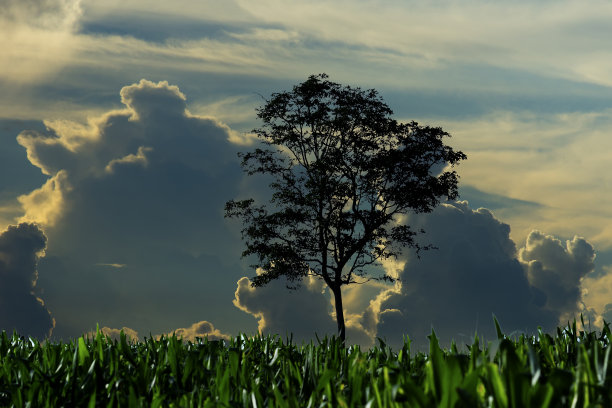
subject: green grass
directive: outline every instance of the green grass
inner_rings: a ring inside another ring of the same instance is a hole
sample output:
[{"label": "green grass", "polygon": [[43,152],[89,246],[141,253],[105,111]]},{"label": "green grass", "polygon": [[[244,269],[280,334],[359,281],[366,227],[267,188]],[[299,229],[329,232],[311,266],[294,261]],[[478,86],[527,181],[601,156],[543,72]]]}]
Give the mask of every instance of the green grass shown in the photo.
[{"label": "green grass", "polygon": [[68,406],[91,407],[121,406],[288,407],[395,407],[607,407],[612,406],[612,376],[608,368],[611,332],[607,324],[601,332],[578,331],[575,323],[558,329],[555,336],[539,332],[537,336],[508,339],[498,328],[498,339],[483,345],[477,337],[462,353],[453,343],[449,349],[442,350],[434,333],[430,337],[429,353],[411,353],[409,339],[400,350],[393,350],[380,339],[378,347],[363,351],[357,346],[343,347],[336,338],[325,338],[316,344],[297,345],[275,337],[254,337],[238,336],[228,341],[183,342],[174,336],[132,343],[123,334],[118,342],[99,334],[92,338],[81,337],[67,344],[38,341],[4,333],[0,334],[0,406]]}]

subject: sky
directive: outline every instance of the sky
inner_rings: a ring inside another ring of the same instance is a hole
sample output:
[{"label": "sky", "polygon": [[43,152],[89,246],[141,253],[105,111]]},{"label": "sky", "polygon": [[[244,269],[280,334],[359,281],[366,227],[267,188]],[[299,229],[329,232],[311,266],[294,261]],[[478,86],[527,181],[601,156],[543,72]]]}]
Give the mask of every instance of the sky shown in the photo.
[{"label": "sky", "polygon": [[0,227],[0,329],[52,340],[67,340],[99,328],[112,336],[123,330],[136,340],[175,332],[186,338],[227,338],[241,333],[290,335],[299,342],[335,332],[332,298],[322,282],[309,278],[298,291],[287,291],[282,280],[254,289],[248,280],[257,274],[241,256],[240,223],[223,218],[223,204],[230,199],[265,196],[268,186],[243,174],[237,153],[254,147],[251,130],[259,126],[255,110],[274,92],[289,90],[312,74],[327,73],[334,82],[378,91],[400,121],[442,127],[453,136],[446,142],[469,157],[459,165],[460,200],[444,203],[429,214],[408,214],[406,222],[427,231],[419,238],[438,247],[417,258],[411,251],[378,267],[401,279],[393,285],[376,282],[343,290],[348,341],[371,347],[379,336],[395,347],[408,335],[416,348],[425,345],[433,327],[442,342],[470,343],[474,336],[494,337],[493,314],[507,333],[549,332],[583,314],[593,329],[612,319],[612,172],[608,171],[612,153],[612,55],[608,40],[612,35],[612,4],[605,1],[376,1],[178,0],[170,3],[135,0],[0,0]]}]

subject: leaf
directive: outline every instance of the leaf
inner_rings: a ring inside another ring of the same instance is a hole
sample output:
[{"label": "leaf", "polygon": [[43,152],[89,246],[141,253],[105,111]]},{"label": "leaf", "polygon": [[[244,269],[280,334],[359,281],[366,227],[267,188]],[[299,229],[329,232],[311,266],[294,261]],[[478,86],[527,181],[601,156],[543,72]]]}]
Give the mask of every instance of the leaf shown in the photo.
[{"label": "leaf", "polygon": [[508,398],[504,384],[502,379],[500,375],[498,366],[492,363],[487,363],[486,366],[487,379],[491,387],[492,394],[497,405],[501,408],[508,408]]},{"label": "leaf", "polygon": [[431,335],[428,336],[430,341],[430,349],[428,367],[427,384],[438,402],[439,404],[442,400],[443,374],[444,369],[443,364],[444,363],[441,349],[440,349],[438,340],[432,327]]},{"label": "leaf", "polygon": [[78,340],[78,364],[79,366],[83,366],[89,359],[90,355],[86,345],[84,337],[80,337]]},{"label": "leaf", "polygon": [[95,389],[89,400],[88,404],[88,408],[95,408],[96,406],[96,392]]},{"label": "leaf", "polygon": [[528,346],[529,361],[531,376],[531,383],[532,387],[536,385],[540,377],[541,373],[541,368],[539,358],[537,354],[530,343]]},{"label": "leaf", "polygon": [[493,318],[496,330],[497,336],[498,339],[500,340],[504,338],[505,337],[502,331],[498,321],[495,315],[493,313]]}]

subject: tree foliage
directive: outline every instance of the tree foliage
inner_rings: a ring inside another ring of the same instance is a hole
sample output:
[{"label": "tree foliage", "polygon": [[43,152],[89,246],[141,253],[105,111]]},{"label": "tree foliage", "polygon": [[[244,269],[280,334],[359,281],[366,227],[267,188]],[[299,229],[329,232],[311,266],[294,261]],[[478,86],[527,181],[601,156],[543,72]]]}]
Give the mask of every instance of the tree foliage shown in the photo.
[{"label": "tree foliage", "polygon": [[344,338],[344,322],[340,286],[376,279],[394,280],[383,272],[373,273],[373,266],[390,257],[397,257],[404,248],[422,249],[414,239],[417,232],[401,222],[401,217],[411,212],[422,213],[430,212],[443,198],[456,199],[458,175],[451,167],[467,157],[443,143],[451,135],[437,127],[422,126],[415,122],[399,123],[391,117],[392,111],[375,90],[364,90],[331,82],[325,74],[311,76],[288,92],[274,93],[256,113],[264,125],[254,131],[262,144],[252,151],[241,155],[243,168],[249,175],[264,174],[272,177],[271,189],[273,193],[269,205],[257,205],[253,199],[226,202],[226,216],[240,218],[243,224],[242,236],[246,246],[243,256],[255,256],[260,273],[252,279],[253,286],[262,286],[282,276],[296,285],[308,275],[323,279],[335,295],[339,334]]}]

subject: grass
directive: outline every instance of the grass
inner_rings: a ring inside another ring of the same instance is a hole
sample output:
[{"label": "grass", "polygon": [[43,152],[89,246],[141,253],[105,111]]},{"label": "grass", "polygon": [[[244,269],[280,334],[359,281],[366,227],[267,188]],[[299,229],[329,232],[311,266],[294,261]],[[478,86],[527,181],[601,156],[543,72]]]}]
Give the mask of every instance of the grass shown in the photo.
[{"label": "grass", "polygon": [[4,333],[0,334],[0,406],[159,407],[397,407],[612,407],[612,378],[609,367],[611,333],[607,323],[601,332],[577,331],[576,322],[558,330],[554,337],[541,331],[535,336],[522,336],[511,339],[504,335],[495,321],[499,338],[482,345],[477,336],[464,352],[452,344],[449,349],[441,349],[434,333],[430,336],[429,353],[411,353],[409,338],[405,339],[403,347],[395,352],[380,339],[377,346],[365,351],[356,346],[345,347],[335,338],[324,338],[316,343],[297,345],[277,337],[248,337],[241,335],[227,341],[210,341],[184,342],[173,336],[130,343],[123,333],[119,340],[112,340],[98,332],[93,338],[81,337],[69,343],[42,342]]}]

